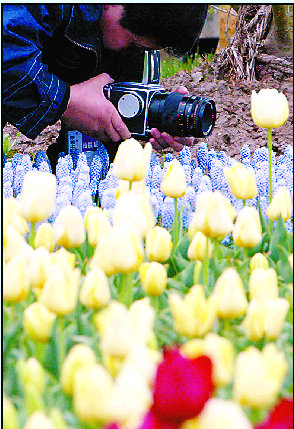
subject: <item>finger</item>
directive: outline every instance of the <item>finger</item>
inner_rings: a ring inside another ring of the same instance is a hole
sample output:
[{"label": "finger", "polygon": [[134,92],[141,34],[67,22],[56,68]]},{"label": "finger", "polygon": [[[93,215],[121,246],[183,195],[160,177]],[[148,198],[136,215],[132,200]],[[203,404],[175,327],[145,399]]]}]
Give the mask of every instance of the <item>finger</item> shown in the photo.
[{"label": "finger", "polygon": [[168,146],[171,147],[178,152],[180,152],[183,148],[183,144],[182,144],[174,139],[173,137],[166,133],[162,133],[162,137],[165,141]]},{"label": "finger", "polygon": [[168,144],[162,136],[162,134],[158,129],[154,128],[151,129],[151,134],[157,142],[162,148],[164,148],[168,147]]},{"label": "finger", "polygon": [[189,147],[193,144],[194,140],[194,138],[192,137],[173,137],[174,140],[186,146],[190,146]]},{"label": "finger", "polygon": [[175,91],[180,94],[187,94],[189,93],[187,88],[183,86],[179,86]]},{"label": "finger", "polygon": [[100,85],[103,87],[108,84],[114,82],[114,81],[107,73],[103,73],[93,78],[94,79],[98,79]]},{"label": "finger", "polygon": [[111,122],[112,126],[118,135],[119,137],[117,141],[121,139],[125,140],[131,137],[131,134],[126,125],[123,121],[118,113],[118,112],[115,111],[111,118]]},{"label": "finger", "polygon": [[149,141],[151,144],[154,150],[155,149],[157,151],[161,151],[162,149],[161,145],[158,143],[156,139],[152,138],[150,138]]}]

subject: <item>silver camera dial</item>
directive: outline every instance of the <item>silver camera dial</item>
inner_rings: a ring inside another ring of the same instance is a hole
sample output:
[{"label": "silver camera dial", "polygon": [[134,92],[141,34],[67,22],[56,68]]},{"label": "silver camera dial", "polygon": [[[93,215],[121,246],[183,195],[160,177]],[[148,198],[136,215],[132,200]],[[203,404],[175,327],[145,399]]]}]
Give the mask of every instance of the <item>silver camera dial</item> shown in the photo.
[{"label": "silver camera dial", "polygon": [[126,118],[131,118],[141,113],[143,106],[144,103],[142,98],[136,93],[126,93],[119,99],[118,104],[118,111],[120,115]]}]

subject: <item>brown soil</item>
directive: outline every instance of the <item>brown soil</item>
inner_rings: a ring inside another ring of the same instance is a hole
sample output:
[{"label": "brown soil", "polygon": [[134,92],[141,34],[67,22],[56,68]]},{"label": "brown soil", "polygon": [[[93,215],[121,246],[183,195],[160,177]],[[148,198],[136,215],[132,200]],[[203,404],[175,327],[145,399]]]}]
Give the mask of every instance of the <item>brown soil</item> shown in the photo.
[{"label": "brown soil", "polygon": [[[267,134],[266,130],[258,127],[254,124],[250,114],[251,94],[252,90],[259,90],[263,88],[274,88],[283,92],[289,101],[290,113],[289,117],[284,125],[273,130],[273,149],[278,154],[282,154],[287,144],[293,145],[293,77],[282,80],[275,78],[271,75],[265,77],[260,81],[228,81],[215,79],[212,67],[205,63],[190,73],[186,72],[181,72],[170,78],[163,79],[162,84],[168,91],[175,90],[178,86],[183,85],[187,87],[190,93],[211,98],[215,101],[217,110],[217,118],[214,130],[206,140],[208,148],[213,148],[218,152],[222,149],[229,155],[238,159],[241,146],[245,144],[249,145],[252,153],[256,148],[267,144]],[[20,135],[14,148],[23,154],[34,154],[41,150],[46,150],[48,145],[55,142],[60,128],[60,121],[54,125],[47,128],[33,141],[24,136]],[[2,132],[15,137],[18,131],[8,123]],[[195,139],[191,152],[195,156],[199,142],[203,139]],[[167,148],[167,152],[172,150]]]}]

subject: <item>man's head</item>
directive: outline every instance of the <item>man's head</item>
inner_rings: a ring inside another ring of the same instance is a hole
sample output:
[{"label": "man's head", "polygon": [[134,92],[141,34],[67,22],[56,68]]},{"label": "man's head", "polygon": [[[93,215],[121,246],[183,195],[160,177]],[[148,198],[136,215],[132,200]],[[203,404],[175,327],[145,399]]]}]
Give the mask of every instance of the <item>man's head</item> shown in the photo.
[{"label": "man's head", "polygon": [[135,46],[148,49],[159,49],[168,48],[168,50],[176,55],[182,55],[188,52],[199,37],[206,18],[208,5],[204,4],[162,4],[158,3],[140,4],[130,4],[120,5],[104,5],[104,10],[102,15],[101,24],[104,46],[113,50],[121,50],[130,47]]}]

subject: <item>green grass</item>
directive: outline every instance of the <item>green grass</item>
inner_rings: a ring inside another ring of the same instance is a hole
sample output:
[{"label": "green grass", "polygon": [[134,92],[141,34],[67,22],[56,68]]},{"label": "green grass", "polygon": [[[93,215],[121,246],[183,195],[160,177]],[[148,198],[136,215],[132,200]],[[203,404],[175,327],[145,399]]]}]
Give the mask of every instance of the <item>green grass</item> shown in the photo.
[{"label": "green grass", "polygon": [[206,63],[210,63],[213,59],[214,55],[213,53],[205,54],[203,59],[197,52],[194,59],[188,57],[186,63],[180,58],[171,57],[167,55],[162,55],[161,60],[161,78],[167,78],[172,76],[181,71],[185,71],[191,74],[191,71],[199,66],[201,62],[205,61]]},{"label": "green grass", "polygon": [[14,141],[12,139],[9,135],[3,135],[3,153],[8,157],[13,156],[13,155],[16,151],[12,149],[17,141],[18,138],[21,133],[19,132],[16,137]]}]

